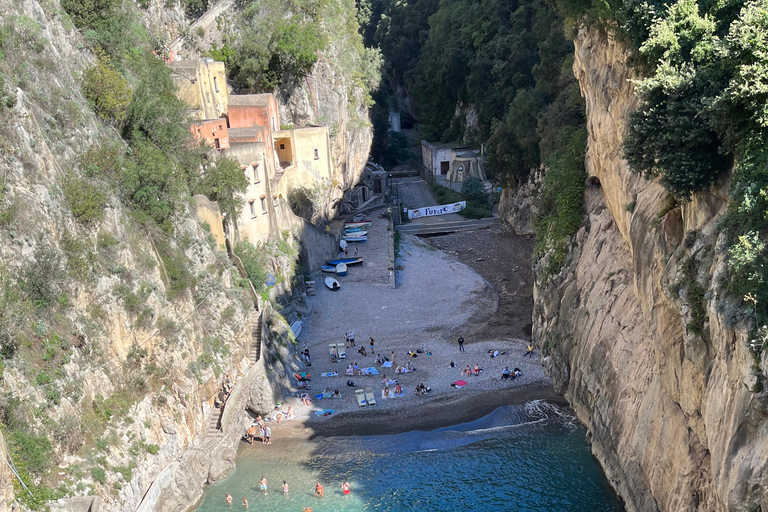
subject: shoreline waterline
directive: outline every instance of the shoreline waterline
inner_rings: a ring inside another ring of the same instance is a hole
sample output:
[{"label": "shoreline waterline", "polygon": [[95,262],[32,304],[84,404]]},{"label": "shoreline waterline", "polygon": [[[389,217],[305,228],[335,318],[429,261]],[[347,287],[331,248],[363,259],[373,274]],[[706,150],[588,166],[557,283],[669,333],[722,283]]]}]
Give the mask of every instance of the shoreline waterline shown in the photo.
[{"label": "shoreline waterline", "polygon": [[[356,512],[365,511],[391,512],[427,510],[464,510],[490,510],[518,503],[518,508],[548,511],[572,510],[618,512],[622,509],[584,440],[585,432],[570,409],[542,400],[534,400],[525,404],[503,406],[478,419],[428,431],[409,431],[396,434],[302,438],[290,437],[279,439],[269,446],[241,444],[237,459],[237,469],[225,478],[207,487],[196,511],[209,512],[229,510],[223,498],[228,491],[239,508],[243,496],[260,511],[269,512],[300,510],[309,505],[316,511]],[[325,485],[326,497],[320,501],[312,495],[317,480]],[[352,496],[341,495],[340,484],[347,479],[352,487]],[[259,491],[258,480],[265,475],[270,485],[267,494]],[[291,491],[285,497],[281,491],[282,480],[287,481]]]}]

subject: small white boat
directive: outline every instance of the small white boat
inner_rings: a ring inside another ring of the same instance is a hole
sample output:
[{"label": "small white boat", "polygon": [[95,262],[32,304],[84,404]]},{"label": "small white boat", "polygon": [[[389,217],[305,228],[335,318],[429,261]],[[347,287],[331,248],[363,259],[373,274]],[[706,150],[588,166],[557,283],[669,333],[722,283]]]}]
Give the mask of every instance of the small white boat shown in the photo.
[{"label": "small white boat", "polygon": [[355,232],[345,232],[343,236],[344,238],[351,237],[356,237],[367,236],[367,231],[359,231]]},{"label": "small white boat", "polygon": [[293,333],[295,340],[296,338],[297,340],[301,333],[302,329],[302,322],[298,320],[293,322],[290,326]]},{"label": "small white boat", "polygon": [[340,285],[339,281],[332,277],[326,277],[324,281],[326,286],[331,290],[333,291],[337,291],[340,289]]},{"label": "small white boat", "polygon": [[335,273],[340,276],[343,276],[347,274],[347,265],[343,263],[339,263],[335,268]]}]

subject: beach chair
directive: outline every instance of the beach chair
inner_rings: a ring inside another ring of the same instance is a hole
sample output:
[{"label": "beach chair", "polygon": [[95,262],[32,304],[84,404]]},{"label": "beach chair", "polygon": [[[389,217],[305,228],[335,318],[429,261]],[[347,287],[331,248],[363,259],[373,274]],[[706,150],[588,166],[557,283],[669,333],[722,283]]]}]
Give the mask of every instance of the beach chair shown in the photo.
[{"label": "beach chair", "polygon": [[364,407],[366,406],[366,402],[365,393],[363,389],[356,389],[355,394],[356,400],[359,407]]},{"label": "beach chair", "polygon": [[365,390],[365,395],[368,405],[372,405],[370,406],[376,405],[376,402],[372,387],[366,387]]},{"label": "beach chair", "polygon": [[340,359],[344,359],[346,358],[345,349],[345,344],[341,343],[336,343],[338,358]]}]

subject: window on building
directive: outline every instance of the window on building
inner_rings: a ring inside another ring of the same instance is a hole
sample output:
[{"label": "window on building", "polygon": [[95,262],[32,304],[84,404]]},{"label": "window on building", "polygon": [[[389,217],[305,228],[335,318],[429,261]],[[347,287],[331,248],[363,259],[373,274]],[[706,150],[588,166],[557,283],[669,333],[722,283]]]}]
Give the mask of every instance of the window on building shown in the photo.
[{"label": "window on building", "polygon": [[273,206],[276,208],[278,208],[278,198],[277,196],[273,196]]},{"label": "window on building", "polygon": [[283,150],[285,149],[285,144],[280,144],[280,149]]},{"label": "window on building", "polygon": [[313,153],[314,151],[314,158],[315,160],[319,160],[319,150],[318,148],[314,148]]},{"label": "window on building", "polygon": [[252,217],[256,215],[254,200],[250,200],[249,203],[249,207],[250,213]]},{"label": "window on building", "polygon": [[277,129],[275,116],[273,116],[271,117],[272,127],[273,131],[276,131]]},{"label": "window on building", "polygon": [[219,90],[218,80],[217,82],[217,77],[214,77],[214,82],[215,92],[217,93],[221,92]]},{"label": "window on building", "polygon": [[265,196],[261,196],[260,200],[261,202],[262,213],[267,213],[266,198]]},{"label": "window on building", "polygon": [[202,136],[201,128],[197,128],[197,132],[198,136],[202,137],[200,136]]},{"label": "window on building", "polygon": [[221,149],[220,143],[220,139],[219,138],[215,138],[214,141],[214,145],[216,149]]},{"label": "window on building", "polygon": [[258,168],[258,164],[257,164],[253,166],[253,175],[254,183],[258,183],[260,182]]}]

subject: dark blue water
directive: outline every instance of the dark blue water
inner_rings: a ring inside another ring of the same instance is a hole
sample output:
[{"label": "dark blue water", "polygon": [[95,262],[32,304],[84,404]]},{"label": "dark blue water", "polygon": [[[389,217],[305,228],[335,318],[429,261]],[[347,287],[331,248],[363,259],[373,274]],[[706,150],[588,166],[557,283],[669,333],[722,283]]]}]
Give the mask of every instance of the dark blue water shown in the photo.
[{"label": "dark blue water", "polygon": [[[298,511],[309,506],[316,512],[328,511],[343,512],[372,511],[383,512],[430,511],[553,511],[617,512],[623,511],[584,441],[585,431],[568,412],[550,404],[535,402],[522,406],[503,407],[479,421],[428,432],[419,431],[387,436],[329,438],[314,442],[304,441],[276,447],[244,447],[239,454],[237,470],[227,478],[209,487],[198,512],[230,511],[223,498],[228,491],[236,498],[232,509],[241,509],[242,496],[247,497],[251,509],[267,512]],[[312,497],[316,481],[322,482],[326,490],[324,499]],[[341,494],[340,485],[345,478],[351,483],[353,493],[347,497]],[[265,493],[258,491],[258,481],[263,474],[269,481],[269,491]],[[286,496],[280,490],[283,479],[287,481],[290,491]]]}]

